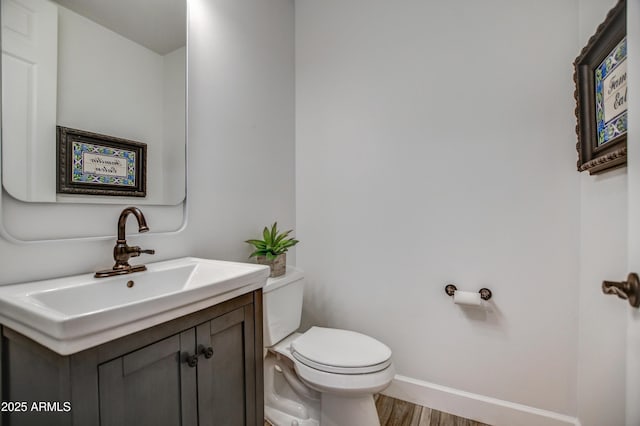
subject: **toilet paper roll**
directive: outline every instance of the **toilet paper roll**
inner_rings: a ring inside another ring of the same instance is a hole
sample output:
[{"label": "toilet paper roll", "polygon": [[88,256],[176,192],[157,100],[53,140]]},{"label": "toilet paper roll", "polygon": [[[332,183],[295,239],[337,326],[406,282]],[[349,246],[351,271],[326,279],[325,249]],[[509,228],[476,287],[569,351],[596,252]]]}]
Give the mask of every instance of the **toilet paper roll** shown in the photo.
[{"label": "toilet paper roll", "polygon": [[460,291],[455,291],[454,296],[454,303],[456,304],[470,306],[481,306],[481,297],[480,293],[476,292]]}]

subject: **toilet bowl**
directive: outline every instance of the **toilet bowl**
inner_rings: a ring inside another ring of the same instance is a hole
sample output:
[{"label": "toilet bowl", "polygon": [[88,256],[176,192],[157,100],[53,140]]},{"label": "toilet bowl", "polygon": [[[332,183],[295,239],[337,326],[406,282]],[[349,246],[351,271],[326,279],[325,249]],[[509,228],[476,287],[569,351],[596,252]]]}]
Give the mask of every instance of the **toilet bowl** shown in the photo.
[{"label": "toilet bowl", "polygon": [[352,426],[378,426],[379,422],[373,398],[374,394],[384,389],[390,384],[395,372],[391,358],[391,350],[384,344],[369,336],[353,331],[320,327],[312,327],[304,333],[295,332],[300,324],[304,278],[301,270],[288,266],[285,276],[269,279],[263,289],[264,345],[267,350],[264,362],[265,386],[265,417],[276,426]]}]

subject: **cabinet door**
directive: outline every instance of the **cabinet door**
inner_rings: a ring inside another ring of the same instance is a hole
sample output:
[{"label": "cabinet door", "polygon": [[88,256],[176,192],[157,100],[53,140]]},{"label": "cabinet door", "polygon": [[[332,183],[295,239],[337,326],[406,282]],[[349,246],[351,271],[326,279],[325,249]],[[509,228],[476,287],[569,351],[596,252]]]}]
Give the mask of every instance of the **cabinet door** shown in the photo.
[{"label": "cabinet door", "polygon": [[124,425],[149,426],[197,426],[196,368],[189,367],[185,360],[186,355],[194,353],[195,330],[191,329],[182,333],[172,336],[98,366],[99,386],[100,426],[120,426]]},{"label": "cabinet door", "polygon": [[256,395],[253,306],[249,305],[230,312],[196,327],[198,351],[204,353],[208,347],[213,349],[213,355],[208,359],[201,355],[198,365],[198,401],[200,426],[227,426],[256,425]]}]

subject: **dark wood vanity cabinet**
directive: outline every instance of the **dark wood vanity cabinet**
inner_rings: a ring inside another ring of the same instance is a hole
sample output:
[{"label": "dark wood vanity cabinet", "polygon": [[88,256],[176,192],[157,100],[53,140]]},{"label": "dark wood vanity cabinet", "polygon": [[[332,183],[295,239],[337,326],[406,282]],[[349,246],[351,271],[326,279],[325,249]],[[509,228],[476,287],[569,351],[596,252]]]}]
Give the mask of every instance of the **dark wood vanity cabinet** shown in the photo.
[{"label": "dark wood vanity cabinet", "polygon": [[[121,426],[156,426],[263,425],[262,328],[262,292],[258,290],[206,309],[69,356],[62,356],[7,328],[2,329],[2,402],[26,403],[28,409],[18,412],[13,405],[2,412],[2,426],[26,425]],[[50,404],[41,411],[34,410],[40,403]]]}]

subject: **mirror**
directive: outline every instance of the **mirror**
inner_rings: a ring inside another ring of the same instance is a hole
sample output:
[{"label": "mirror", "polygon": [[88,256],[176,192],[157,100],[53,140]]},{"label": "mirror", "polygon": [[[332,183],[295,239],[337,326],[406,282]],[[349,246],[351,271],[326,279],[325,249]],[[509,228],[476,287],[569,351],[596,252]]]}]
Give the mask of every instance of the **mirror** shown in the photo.
[{"label": "mirror", "polygon": [[[186,103],[186,0],[2,0],[2,183],[5,191],[17,200],[32,202],[51,202],[177,205],[185,199]],[[56,125],[146,144],[146,196],[134,198],[120,193],[105,195],[66,194],[57,192],[56,180],[61,176],[56,143]]]}]

